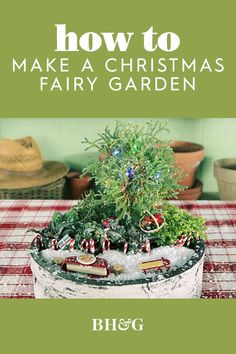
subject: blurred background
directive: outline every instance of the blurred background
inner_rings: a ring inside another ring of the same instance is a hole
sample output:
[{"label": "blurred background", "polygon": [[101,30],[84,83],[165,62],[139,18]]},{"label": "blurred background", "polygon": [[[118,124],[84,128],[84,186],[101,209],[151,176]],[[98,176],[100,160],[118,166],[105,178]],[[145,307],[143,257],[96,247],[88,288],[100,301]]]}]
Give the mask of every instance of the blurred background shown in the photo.
[{"label": "blurred background", "polygon": [[[107,125],[112,129],[115,125],[116,119],[112,118],[108,119],[96,118],[36,118],[0,118],[0,138],[19,138],[30,135],[36,140],[40,147],[44,160],[60,160],[67,163],[72,170],[82,169],[88,162],[91,159],[97,158],[97,153],[90,152],[84,153],[85,146],[82,142],[86,136],[92,141],[98,133],[102,132]],[[217,182],[213,175],[213,161],[220,158],[231,157],[236,157],[236,118],[217,118],[213,119],[203,118],[194,119],[188,118],[173,118],[171,119],[157,119],[167,123],[169,132],[163,135],[164,140],[179,140],[193,142],[203,145],[205,150],[205,157],[198,169],[197,176],[203,183],[203,194],[201,199],[217,199]],[[126,121],[131,121],[141,125],[145,122],[151,120],[145,118],[122,119]]]}]

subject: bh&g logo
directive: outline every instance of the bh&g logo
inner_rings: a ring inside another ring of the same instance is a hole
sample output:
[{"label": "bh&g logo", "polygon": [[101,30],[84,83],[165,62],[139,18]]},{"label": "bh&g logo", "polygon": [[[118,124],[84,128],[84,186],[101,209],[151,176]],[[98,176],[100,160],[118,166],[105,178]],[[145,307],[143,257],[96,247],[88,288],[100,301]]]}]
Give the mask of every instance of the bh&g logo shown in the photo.
[{"label": "bh&g logo", "polygon": [[143,319],[139,318],[131,319],[124,320],[126,319],[104,319],[94,318],[96,319],[92,319],[92,330],[95,331],[126,331],[130,329],[134,331],[143,331]]}]

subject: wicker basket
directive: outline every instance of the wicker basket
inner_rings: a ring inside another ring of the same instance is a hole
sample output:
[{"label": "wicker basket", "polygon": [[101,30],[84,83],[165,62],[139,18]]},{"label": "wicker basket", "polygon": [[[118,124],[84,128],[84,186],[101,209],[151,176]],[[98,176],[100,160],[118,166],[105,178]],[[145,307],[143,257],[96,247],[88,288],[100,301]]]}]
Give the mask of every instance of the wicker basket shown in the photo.
[{"label": "wicker basket", "polygon": [[43,186],[30,188],[18,189],[0,189],[0,199],[63,199],[64,193],[64,189],[65,179],[63,178],[53,183]]}]

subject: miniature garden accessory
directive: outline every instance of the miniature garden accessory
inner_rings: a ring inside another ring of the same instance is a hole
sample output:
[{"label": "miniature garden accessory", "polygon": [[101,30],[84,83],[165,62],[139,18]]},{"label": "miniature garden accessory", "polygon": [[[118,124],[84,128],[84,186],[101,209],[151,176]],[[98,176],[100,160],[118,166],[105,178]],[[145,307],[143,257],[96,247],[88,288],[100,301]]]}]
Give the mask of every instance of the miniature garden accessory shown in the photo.
[{"label": "miniature garden accessory", "polygon": [[167,269],[167,271],[170,267],[170,261],[168,259],[164,259],[162,256],[162,259],[159,259],[150,261],[142,262],[140,265],[141,270],[145,272],[147,271],[154,270],[158,270],[162,271],[162,269]]},{"label": "miniature garden accessory", "polygon": [[125,272],[124,266],[120,264],[115,264],[111,267],[110,271],[116,275],[117,275],[121,274]]},{"label": "miniature garden accessory", "polygon": [[97,258],[94,260],[96,261],[89,265],[87,265],[78,261],[77,257],[67,257],[61,266],[63,270],[82,273],[90,275],[94,277],[107,277],[109,274],[109,269],[107,261],[105,259]]}]

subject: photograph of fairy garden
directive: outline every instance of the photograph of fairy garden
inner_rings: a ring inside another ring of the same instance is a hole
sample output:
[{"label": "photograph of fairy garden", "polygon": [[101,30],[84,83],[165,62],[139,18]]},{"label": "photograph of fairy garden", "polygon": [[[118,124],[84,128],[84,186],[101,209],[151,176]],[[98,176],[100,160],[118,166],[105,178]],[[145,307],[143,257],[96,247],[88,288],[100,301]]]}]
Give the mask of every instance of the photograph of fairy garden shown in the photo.
[{"label": "photograph of fairy garden", "polygon": [[173,271],[181,267],[190,260],[198,259],[198,255],[194,252],[197,243],[206,238],[204,220],[200,217],[194,217],[189,213],[169,203],[168,200],[175,198],[178,192],[185,188],[179,182],[183,176],[183,171],[175,165],[173,150],[169,142],[160,140],[159,135],[166,129],[161,122],[149,123],[141,127],[136,125],[117,122],[113,132],[108,127],[93,141],[85,139],[87,149],[95,147],[100,154],[98,160],[88,164],[80,178],[88,176],[93,188],[85,194],[83,199],[66,213],[55,213],[47,227],[41,230],[29,230],[35,232],[36,236],[33,242],[33,251],[40,252],[45,261],[55,263],[54,270],[62,272],[75,272],[81,280],[103,278],[103,281],[114,281],[118,284],[124,281],[163,279],[163,273]]},{"label": "photograph of fairy garden", "polygon": [[[226,253],[229,242],[224,240],[224,236],[229,238],[227,229],[231,224],[234,196],[235,158],[209,159],[211,147],[204,139],[203,124],[201,130],[202,138],[193,142],[178,137],[199,134],[199,130],[190,128],[198,125],[198,120],[188,120],[189,127],[184,129],[186,122],[178,120],[150,119],[141,121],[129,119],[107,119],[108,124],[98,120],[84,119],[82,124],[89,123],[84,132],[78,130],[79,140],[73,140],[77,135],[76,126],[80,120],[71,120],[64,126],[58,121],[56,130],[60,135],[50,142],[48,138],[52,131],[48,130],[39,143],[37,137],[30,136],[30,125],[24,138],[0,138],[0,175],[1,209],[3,213],[3,225],[9,225],[9,249],[15,249],[13,231],[27,243],[33,287],[23,287],[24,297],[49,298],[183,298],[218,297],[221,290],[215,290],[215,282],[211,280],[218,268],[224,267],[224,263],[214,263],[214,259],[219,259],[217,247]],[[213,178],[219,189],[219,194],[210,190]],[[59,159],[58,154],[63,148],[67,157]],[[12,223],[4,223],[4,215],[11,219]],[[7,123],[3,122],[3,127],[7,134]],[[213,146],[215,140],[211,138],[210,142]],[[53,158],[44,160],[45,155]],[[203,186],[210,192],[204,193]],[[231,220],[224,221],[224,215]],[[232,202],[224,202],[231,198]],[[209,246],[213,250],[208,253]]]}]

